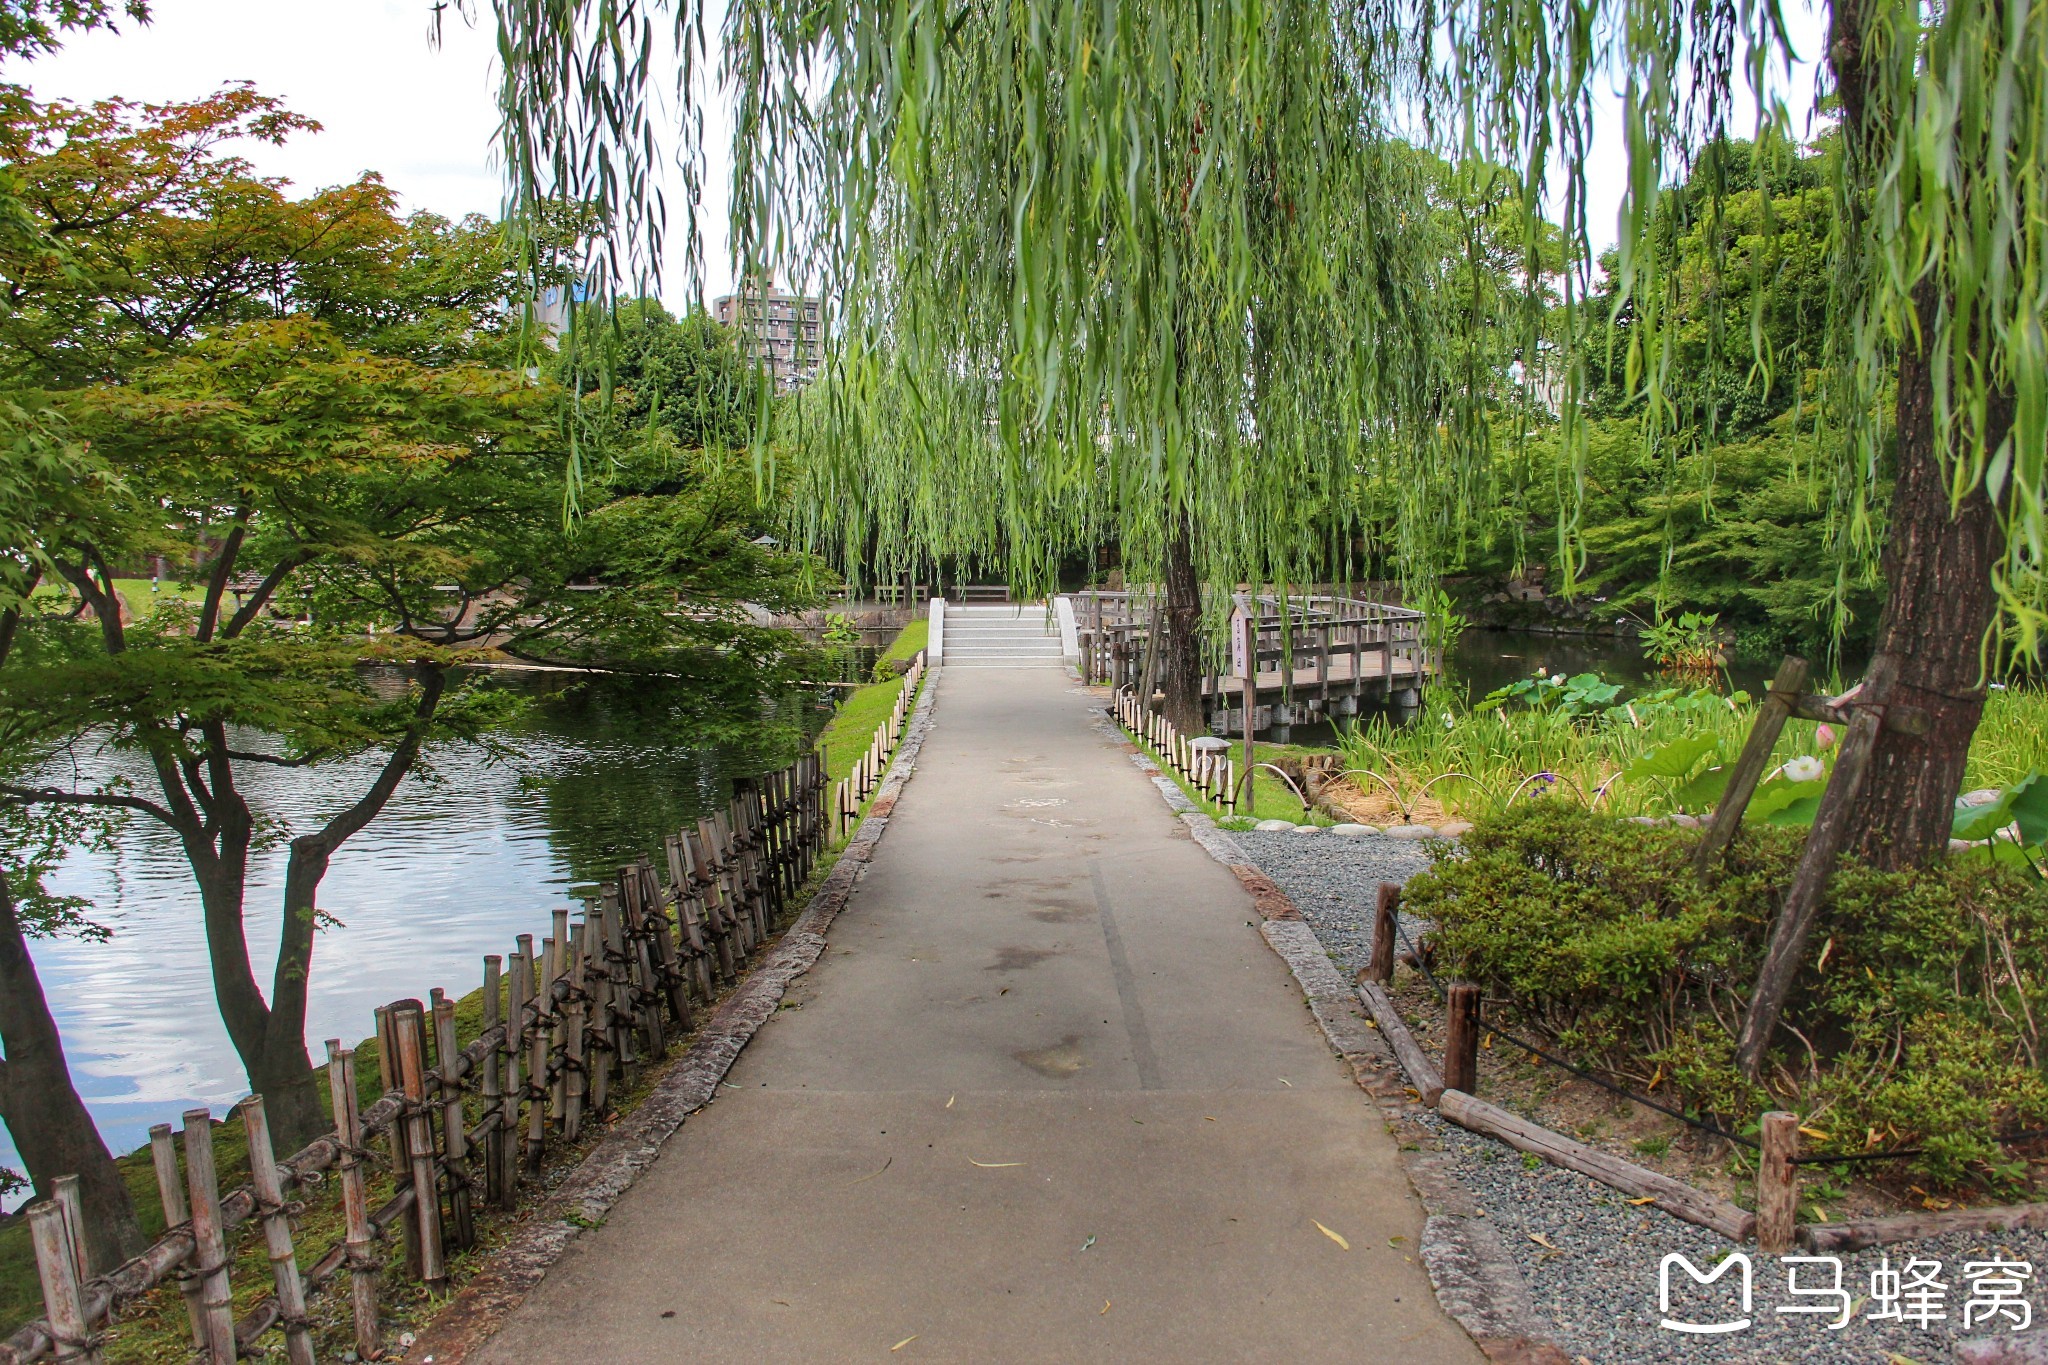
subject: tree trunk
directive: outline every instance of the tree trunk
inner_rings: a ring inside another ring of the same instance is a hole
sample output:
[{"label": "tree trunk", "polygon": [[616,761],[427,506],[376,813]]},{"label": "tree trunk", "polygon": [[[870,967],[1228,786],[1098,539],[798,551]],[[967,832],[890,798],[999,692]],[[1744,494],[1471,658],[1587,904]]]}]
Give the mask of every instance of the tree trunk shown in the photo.
[{"label": "tree trunk", "polygon": [[1202,616],[1201,587],[1193,559],[1191,518],[1184,511],[1178,518],[1167,543],[1164,570],[1164,631],[1159,662],[1159,678],[1166,717],[1184,734],[1199,735],[1207,732],[1200,691],[1202,672]]},{"label": "tree trunk", "polygon": [[[1950,479],[1936,451],[1933,377],[1925,357],[1911,348],[1901,358],[1896,415],[1896,473],[1883,566],[1889,594],[1878,626],[1877,653],[1893,659],[1899,680],[1874,701],[1921,709],[1931,724],[1923,736],[1887,729],[1880,732],[1860,800],[1851,814],[1844,845],[1853,856],[1883,869],[1925,866],[1945,852],[1967,756],[1985,701],[1981,648],[1998,608],[1991,575],[2001,545],[1995,508],[1980,486],[1952,506]],[[1993,448],[2004,439],[2013,418],[2011,395],[2000,394],[1988,406],[1984,439]],[[1936,300],[1924,284],[1915,299],[1923,337],[1932,333]]]},{"label": "tree trunk", "polygon": [[48,1007],[4,874],[0,874],[0,1042],[6,1057],[0,1064],[0,1121],[4,1121],[40,1195],[48,1196],[56,1177],[75,1174],[80,1178],[88,1257],[93,1274],[104,1273],[141,1250],[144,1243],[128,1189],[73,1084],[58,1029]]},{"label": "tree trunk", "polygon": [[[1997,512],[1981,486],[1952,503],[1952,484],[1939,456],[1933,368],[1921,348],[1931,340],[1944,299],[1931,279],[1918,285],[1912,298],[1919,327],[1901,350],[1894,422],[1895,480],[1882,568],[1889,590],[1876,639],[1876,653],[1895,666],[1897,681],[1869,700],[1924,710],[1930,727],[1919,737],[1888,728],[1880,733],[1861,795],[1845,831],[1845,849],[1852,855],[1885,870],[1925,865],[1944,853],[1971,740],[1981,716],[1985,695],[1981,650],[1998,608],[1991,573],[2001,548]],[[1864,181],[1878,173],[1895,130],[1869,94],[1891,39],[1875,27],[1890,12],[1863,0],[1831,0],[1828,56],[1843,109],[1845,148]],[[2008,437],[2014,414],[2012,393],[1992,393],[1975,438],[1993,450]]]}]

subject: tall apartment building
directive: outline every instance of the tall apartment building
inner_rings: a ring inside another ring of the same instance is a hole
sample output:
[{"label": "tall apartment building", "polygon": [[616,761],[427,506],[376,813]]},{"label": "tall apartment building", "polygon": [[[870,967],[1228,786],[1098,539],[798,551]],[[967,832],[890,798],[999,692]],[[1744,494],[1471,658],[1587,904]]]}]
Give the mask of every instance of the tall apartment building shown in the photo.
[{"label": "tall apartment building", "polygon": [[801,386],[814,377],[824,357],[822,300],[793,294],[775,288],[746,285],[741,293],[717,298],[712,312],[718,321],[739,330],[746,354],[763,362],[773,375],[779,390],[786,391]]}]

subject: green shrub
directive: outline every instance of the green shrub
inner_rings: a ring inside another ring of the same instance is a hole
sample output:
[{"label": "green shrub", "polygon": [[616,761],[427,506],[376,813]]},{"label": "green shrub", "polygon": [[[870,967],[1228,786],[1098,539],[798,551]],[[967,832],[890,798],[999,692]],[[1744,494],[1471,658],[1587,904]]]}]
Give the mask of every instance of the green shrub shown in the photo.
[{"label": "green shrub", "polygon": [[1690,870],[1696,832],[1616,820],[1553,797],[1527,801],[1481,822],[1456,848],[1437,848],[1431,870],[1410,883],[1403,904],[1433,922],[1441,970],[1478,982],[1489,1001],[1505,1003],[1514,1022],[1634,1088],[1668,1087],[1686,1104],[1734,1127],[1775,1106],[1800,1111],[1815,1150],[1833,1154],[1918,1146],[1913,1174],[1947,1184],[1973,1176],[1997,1187],[2012,1180],[1996,1134],[2048,1121],[2037,1020],[2048,1019],[2048,886],[2011,866],[1965,857],[1923,872],[1885,873],[1845,864],[1832,880],[1761,1085],[1746,1083],[1733,1063],[1733,1042],[1778,904],[1800,852],[1802,831],[1744,827],[1721,875],[1704,885]]}]

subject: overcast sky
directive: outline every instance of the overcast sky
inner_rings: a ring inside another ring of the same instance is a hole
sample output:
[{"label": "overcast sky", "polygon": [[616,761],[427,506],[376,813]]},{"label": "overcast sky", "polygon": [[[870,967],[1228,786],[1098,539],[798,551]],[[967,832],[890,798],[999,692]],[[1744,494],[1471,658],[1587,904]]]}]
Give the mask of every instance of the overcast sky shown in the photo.
[{"label": "overcast sky", "polygon": [[[503,189],[493,158],[495,61],[489,0],[479,0],[480,24],[472,29],[450,11],[438,49],[429,43],[429,0],[154,0],[152,24],[74,37],[64,50],[8,73],[46,98],[86,100],[115,95],[152,102],[197,99],[231,81],[245,79],[323,124],[323,132],[297,136],[281,148],[254,146],[245,152],[263,173],[288,177],[302,192],[351,180],[374,169],[400,194],[404,210],[428,209],[451,217],[474,211],[496,216]],[[710,196],[701,215],[706,243],[705,280],[710,296],[730,290],[725,221],[731,119],[715,106],[705,114]],[[1623,149],[1611,130],[1620,105],[1609,98],[1595,113],[1607,136],[1589,171],[1589,218],[1597,245],[1611,244],[1623,182]],[[1796,46],[1803,55],[1818,53],[1822,26],[1810,2],[1793,0],[1785,8]],[[662,293],[672,308],[687,303],[681,262],[669,263]],[[1803,130],[1811,70],[1796,78],[1795,126]],[[671,182],[668,201],[676,212],[680,190]]]},{"label": "overcast sky", "polygon": [[[234,80],[248,80],[324,126],[321,132],[292,137],[283,147],[252,145],[240,149],[264,174],[288,177],[301,192],[347,182],[373,169],[400,195],[403,212],[425,209],[452,217],[475,211],[496,217],[502,205],[502,182],[493,157],[496,67],[489,1],[481,2],[479,26],[471,28],[450,10],[438,49],[429,41],[430,3],[418,0],[151,0],[153,22],[74,36],[61,51],[10,71],[9,78],[29,84],[40,97],[85,101],[114,95],[153,103],[196,99]],[[719,194],[706,213],[706,282],[712,296],[729,290],[723,188],[730,161],[721,156],[712,170]],[[665,272],[664,293],[672,307],[683,304],[684,272],[678,261]],[[707,119],[707,142],[722,147],[730,138],[730,121]]]}]

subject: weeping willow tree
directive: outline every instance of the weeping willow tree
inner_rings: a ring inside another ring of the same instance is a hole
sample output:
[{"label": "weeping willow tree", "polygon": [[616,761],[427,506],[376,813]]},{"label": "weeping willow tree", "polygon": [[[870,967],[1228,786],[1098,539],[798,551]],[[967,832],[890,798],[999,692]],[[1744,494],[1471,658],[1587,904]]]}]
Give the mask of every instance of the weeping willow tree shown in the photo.
[{"label": "weeping willow tree", "polygon": [[[1438,360],[1435,281],[1445,248],[1428,201],[1425,159],[1392,137],[1369,93],[1395,80],[1379,18],[1312,3],[965,8],[886,47],[868,40],[895,27],[883,10],[843,13],[808,47],[772,40],[783,20],[771,7],[735,12],[731,50],[745,110],[760,111],[739,169],[751,191],[740,230],[750,258],[811,261],[845,311],[831,377],[798,408],[812,535],[883,574],[931,554],[991,560],[1026,592],[1052,587],[1063,557],[1114,542],[1134,579],[1163,583],[1166,626],[1158,672],[1171,716],[1198,726],[1205,583],[1301,581],[1352,539],[1358,482],[1380,469],[1443,469],[1444,416],[1460,396]],[[1267,54],[1247,65],[1224,30]]]},{"label": "weeping willow tree", "polygon": [[[1397,130],[1463,163],[1509,167],[1527,233],[1525,301],[1558,295],[1554,356],[1526,346],[1507,362],[1525,377],[1549,366],[1565,435],[1560,479],[1579,475],[1584,359],[1608,331],[1587,309],[1594,253],[1585,209],[1597,90],[1619,84],[1630,186],[1620,218],[1617,300],[1631,311],[1626,376],[1646,397],[1650,440],[1671,424],[1675,286],[1654,246],[1672,208],[1662,188],[1735,135],[1788,138],[1792,46],[1775,0],[1383,0],[1357,8],[1313,0],[972,0],[940,7],[903,0],[732,0],[725,37],[728,83],[737,94],[735,236],[746,267],[811,278],[845,302],[832,383],[807,404],[818,532],[884,560],[952,544],[1001,554],[1021,585],[1043,585],[1060,553],[1106,532],[1174,591],[1177,628],[1194,581],[1290,577],[1354,517],[1361,487],[1400,489],[1393,539],[1405,572],[1423,577],[1484,488],[1484,403],[1455,362],[1475,328],[1441,293],[1445,255]],[[1845,555],[1879,555],[1889,587],[1869,699],[1926,712],[1926,735],[1886,731],[1854,817],[1853,846],[1881,866],[1924,862],[1942,848],[1989,670],[2000,650],[2035,650],[2041,624],[2048,369],[2042,318],[2048,279],[2048,0],[1831,0],[1822,81],[1841,121],[1830,333],[1819,407]],[[626,236],[646,222],[653,0],[500,0],[509,166],[529,212],[556,196],[595,201]],[[677,69],[702,70],[703,20],[689,0],[675,0]],[[1562,219],[1564,265],[1545,258],[1546,209]],[[1568,517],[1557,549],[1568,578],[1578,551]]]}]

